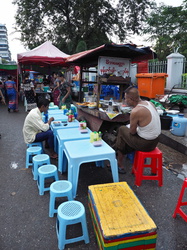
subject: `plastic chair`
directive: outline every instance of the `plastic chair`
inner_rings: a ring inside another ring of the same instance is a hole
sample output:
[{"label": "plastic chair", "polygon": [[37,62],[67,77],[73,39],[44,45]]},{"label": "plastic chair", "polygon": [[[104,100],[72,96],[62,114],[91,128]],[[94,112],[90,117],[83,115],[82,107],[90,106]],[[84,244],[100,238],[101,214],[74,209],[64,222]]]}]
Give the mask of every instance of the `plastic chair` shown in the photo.
[{"label": "plastic chair", "polygon": [[55,203],[56,197],[67,197],[69,201],[73,200],[72,193],[72,186],[71,182],[64,180],[54,181],[50,186],[50,193],[49,210],[49,217],[53,217],[55,212],[56,213],[57,213],[57,209],[55,209]]},{"label": "plastic chair", "polygon": [[38,179],[38,168],[43,165],[48,164],[50,164],[50,160],[49,155],[45,154],[39,154],[41,155],[37,155],[33,157],[33,170],[32,168],[33,175],[33,179],[36,180]]},{"label": "plastic chair", "polygon": [[[162,152],[157,148],[156,147],[153,151],[149,152],[136,151],[133,165],[132,172],[134,175],[135,173],[135,185],[137,186],[141,186],[142,179],[143,180],[156,180],[159,182],[159,186],[161,186],[163,185],[162,164]],[[151,168],[151,175],[144,175],[144,168]],[[147,158],[150,158],[150,164],[147,163]]]},{"label": "plastic chair", "polygon": [[32,161],[34,157],[34,156],[38,155],[42,153],[42,148],[40,146],[36,146],[34,147],[30,147],[26,149],[26,168],[29,168],[29,166],[33,166],[33,161]]},{"label": "plastic chair", "polygon": [[[58,241],[58,247],[60,250],[64,249],[65,245],[71,243],[84,240],[85,244],[89,243],[89,239],[87,227],[85,211],[83,204],[77,201],[69,201],[62,203],[58,208],[57,214],[57,218],[56,229]],[[66,233],[67,225],[72,225],[77,223],[81,223],[83,235],[81,236],[69,239],[66,239]]]},{"label": "plastic chair", "polygon": [[182,211],[181,207],[184,206],[186,206],[187,205],[187,201],[184,202],[183,200],[183,196],[185,192],[185,190],[187,187],[187,178],[185,178],[183,184],[178,200],[173,216],[173,218],[176,218],[177,213],[178,214],[187,222],[187,214],[184,213],[184,211]]},{"label": "plastic chair", "polygon": [[42,149],[42,154],[43,152],[43,142],[32,142],[34,143],[27,144],[27,148],[28,147],[40,146]]},{"label": "plastic chair", "polygon": [[49,191],[50,189],[50,187],[45,187],[45,182],[46,178],[52,178],[56,181],[58,181],[59,177],[58,179],[58,174],[57,167],[55,165],[49,164],[47,165],[46,165],[39,167],[38,172],[38,182],[39,194],[42,195],[43,195],[45,191]]}]

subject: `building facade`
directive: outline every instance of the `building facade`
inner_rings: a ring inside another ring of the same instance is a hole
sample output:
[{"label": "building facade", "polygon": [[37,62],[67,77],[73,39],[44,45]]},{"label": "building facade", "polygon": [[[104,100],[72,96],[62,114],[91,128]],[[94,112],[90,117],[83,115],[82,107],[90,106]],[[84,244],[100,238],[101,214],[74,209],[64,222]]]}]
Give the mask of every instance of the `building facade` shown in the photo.
[{"label": "building facade", "polygon": [[6,25],[2,24],[0,24],[0,56],[3,60],[4,59],[8,61],[11,61],[11,54],[9,48],[8,38]]}]

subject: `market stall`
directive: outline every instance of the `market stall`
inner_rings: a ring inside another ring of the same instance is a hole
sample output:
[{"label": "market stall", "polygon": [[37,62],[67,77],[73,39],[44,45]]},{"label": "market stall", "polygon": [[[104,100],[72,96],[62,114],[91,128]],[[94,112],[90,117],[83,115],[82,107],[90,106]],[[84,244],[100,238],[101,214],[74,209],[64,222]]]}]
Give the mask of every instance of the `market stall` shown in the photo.
[{"label": "market stall", "polygon": [[[38,77],[38,78],[41,78],[40,74],[41,75],[51,75],[53,71],[58,71],[63,69],[61,68],[67,67],[67,65],[65,61],[66,59],[69,55],[68,55],[56,48],[51,42],[47,41],[46,42],[35,48],[27,52],[17,54],[18,64],[18,70],[20,74],[21,78],[21,82],[22,81],[23,73],[26,71],[31,70],[29,71],[35,70],[39,72],[40,73]],[[43,90],[42,86],[38,88],[38,83],[37,87],[36,91],[37,95],[45,95],[46,93],[51,94],[51,90],[49,89]],[[39,80],[41,79],[37,79],[39,84],[43,82]]]},{"label": "market stall", "polygon": [[[94,96],[88,98],[88,102],[85,102],[87,94],[79,96],[79,102],[74,103],[78,109],[78,119],[85,118],[91,130],[100,130],[104,133],[109,132],[111,135],[117,127],[129,121],[129,110],[124,110],[123,102],[122,102],[124,90],[131,84],[130,73],[130,64],[151,59],[156,58],[156,54],[148,47],[139,48],[133,44],[124,44],[120,45],[114,44],[105,44],[94,49],[78,53],[68,57],[66,63],[73,65],[78,65],[80,68],[80,80],[79,93],[90,83],[94,84],[96,91]],[[117,100],[112,96],[113,99],[112,104],[117,109],[112,109],[112,115],[108,110],[110,102],[106,100],[101,101],[100,97],[102,85],[114,85],[119,86],[119,99]],[[91,67],[95,67],[96,71],[91,70],[91,73],[95,73],[96,77],[95,81],[89,81],[83,77],[83,74],[90,73],[89,69]]]},{"label": "market stall", "polygon": [[68,55],[56,48],[51,42],[47,41],[46,42],[35,48],[27,52],[17,54],[18,64],[18,69],[21,76],[23,72],[28,70],[35,70],[41,72],[41,71],[46,73],[44,74],[50,75],[54,69],[54,67],[59,68],[67,67],[66,60],[66,58],[70,55]]}]

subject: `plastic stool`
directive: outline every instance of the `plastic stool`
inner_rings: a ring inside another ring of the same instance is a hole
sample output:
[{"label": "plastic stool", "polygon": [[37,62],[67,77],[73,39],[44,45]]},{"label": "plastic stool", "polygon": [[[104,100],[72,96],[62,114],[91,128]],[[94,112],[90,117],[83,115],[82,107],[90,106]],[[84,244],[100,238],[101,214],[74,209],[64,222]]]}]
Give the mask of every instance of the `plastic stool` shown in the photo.
[{"label": "plastic stool", "polygon": [[38,146],[34,146],[36,147],[30,147],[26,149],[26,168],[29,168],[30,165],[33,166],[33,160],[32,163],[30,158],[32,158],[30,157],[35,158],[32,156],[35,156],[41,154],[42,150],[42,148]]},{"label": "plastic stool", "polygon": [[[159,182],[159,186],[162,186],[163,184],[162,178],[163,180],[162,171],[162,152],[156,147],[153,151],[149,152],[136,151],[133,165],[132,172],[133,173],[135,174],[135,185],[137,186],[141,186],[142,179],[143,180],[156,180]],[[151,173],[155,175],[144,175],[144,168],[145,168],[147,167],[151,168]],[[150,164],[147,164],[146,162],[146,158],[150,158]]]},{"label": "plastic stool", "polygon": [[[69,201],[62,203],[58,208],[57,214],[57,218],[56,229],[58,241],[58,247],[60,250],[64,249],[65,245],[66,244],[73,243],[79,241],[84,240],[86,244],[89,243],[89,239],[87,227],[85,211],[83,204],[77,201]],[[66,238],[66,226],[75,224],[77,223],[81,223],[83,235],[75,238],[67,239]]]},{"label": "plastic stool", "polygon": [[45,191],[49,191],[50,189],[50,187],[45,187],[45,179],[48,178],[54,178],[56,182],[59,178],[58,177],[57,167],[55,165],[49,164],[47,165],[45,165],[38,168],[38,182],[39,194],[42,195],[43,195]]},{"label": "plastic stool", "polygon": [[58,197],[67,197],[69,201],[72,200],[73,200],[72,191],[72,186],[71,182],[64,180],[54,181],[50,186],[50,193],[49,210],[49,217],[53,217],[55,212],[56,213],[57,213],[57,209],[55,209],[55,198]]},{"label": "plastic stool", "polygon": [[36,180],[38,179],[38,168],[43,165],[48,164],[50,164],[50,160],[49,155],[45,154],[39,154],[41,155],[37,155],[33,157],[33,170],[32,168],[33,175],[33,179]]},{"label": "plastic stool", "polygon": [[40,146],[42,149],[42,154],[43,152],[43,142],[34,142],[26,145],[29,147],[38,146]]},{"label": "plastic stool", "polygon": [[187,178],[185,178],[183,184],[178,200],[173,216],[173,218],[176,218],[176,214],[179,214],[187,223],[187,214],[186,214],[182,211],[181,206],[185,206],[187,205],[187,201],[183,202],[182,199],[183,201],[183,196],[185,192],[185,190],[187,187]]}]

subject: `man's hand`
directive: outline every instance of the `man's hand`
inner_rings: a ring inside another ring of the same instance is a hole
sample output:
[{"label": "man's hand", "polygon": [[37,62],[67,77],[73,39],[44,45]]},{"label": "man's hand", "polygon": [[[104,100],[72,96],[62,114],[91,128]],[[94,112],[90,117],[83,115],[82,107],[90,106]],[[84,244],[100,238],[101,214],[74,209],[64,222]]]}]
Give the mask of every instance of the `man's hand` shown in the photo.
[{"label": "man's hand", "polygon": [[49,126],[53,120],[54,122],[54,117],[51,117],[48,121]]}]

